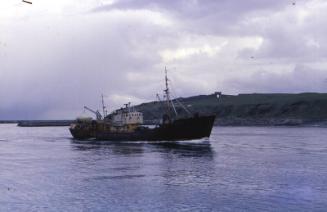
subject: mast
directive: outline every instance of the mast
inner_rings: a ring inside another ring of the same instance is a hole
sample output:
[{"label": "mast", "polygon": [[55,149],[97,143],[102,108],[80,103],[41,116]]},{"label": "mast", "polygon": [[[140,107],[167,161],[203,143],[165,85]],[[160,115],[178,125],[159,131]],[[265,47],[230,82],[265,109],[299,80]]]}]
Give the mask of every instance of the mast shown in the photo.
[{"label": "mast", "polygon": [[165,66],[165,85],[166,89],[164,90],[166,99],[167,109],[166,107],[168,117],[170,118],[168,119],[171,119],[170,104],[170,98],[168,84],[167,70]]},{"label": "mast", "polygon": [[102,99],[102,107],[103,111],[103,115],[105,118],[107,114],[106,113],[106,108],[104,102],[104,98],[103,94],[101,95]]},{"label": "mast", "polygon": [[[167,109],[167,114],[170,120],[171,118],[171,105],[173,109],[173,112],[174,110],[176,116],[178,115],[173,102],[170,98],[170,94],[168,84],[167,70],[165,66],[165,83],[166,89],[164,90],[166,99]],[[160,97],[157,94],[158,98]]]}]

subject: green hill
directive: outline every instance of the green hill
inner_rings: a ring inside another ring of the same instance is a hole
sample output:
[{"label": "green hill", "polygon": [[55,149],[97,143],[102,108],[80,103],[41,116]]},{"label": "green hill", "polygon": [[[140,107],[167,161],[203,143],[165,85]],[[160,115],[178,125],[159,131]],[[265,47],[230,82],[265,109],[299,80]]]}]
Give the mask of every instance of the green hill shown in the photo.
[{"label": "green hill", "polygon": [[[228,95],[219,95],[219,93],[214,93],[216,94],[195,96],[184,98],[179,98],[174,101],[179,116],[183,116],[187,115],[184,109],[178,103],[179,100],[191,113],[199,112],[201,114],[211,114],[213,113],[217,115],[216,124],[221,125],[243,125],[247,126],[252,125],[302,125],[323,124],[327,123],[327,93],[311,93],[289,94],[250,94]],[[163,102],[150,102],[135,106],[138,110],[144,113],[144,119],[149,120],[160,119],[164,110]]]}]

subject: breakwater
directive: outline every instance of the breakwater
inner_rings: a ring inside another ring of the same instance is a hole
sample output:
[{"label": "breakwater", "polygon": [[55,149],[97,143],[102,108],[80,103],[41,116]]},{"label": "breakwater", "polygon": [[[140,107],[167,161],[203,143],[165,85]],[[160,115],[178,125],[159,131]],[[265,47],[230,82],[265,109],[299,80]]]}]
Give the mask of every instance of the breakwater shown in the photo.
[{"label": "breakwater", "polygon": [[17,126],[22,127],[40,127],[57,126],[68,126],[74,122],[73,120],[22,120],[24,121],[19,121],[17,122]]}]

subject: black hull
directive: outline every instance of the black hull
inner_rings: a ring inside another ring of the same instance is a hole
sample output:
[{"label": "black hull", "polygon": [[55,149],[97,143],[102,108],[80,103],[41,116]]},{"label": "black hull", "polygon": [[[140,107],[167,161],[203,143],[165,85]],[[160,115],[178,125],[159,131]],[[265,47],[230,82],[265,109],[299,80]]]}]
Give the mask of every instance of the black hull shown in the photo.
[{"label": "black hull", "polygon": [[93,138],[95,138],[95,133],[89,130],[74,129],[70,128],[70,132],[74,138],[74,139],[81,140],[85,140]]},{"label": "black hull", "polygon": [[116,133],[105,131],[97,131],[94,137],[98,140],[123,141],[139,141],[143,140],[152,141],[166,141],[187,140],[198,139],[206,137],[210,137],[211,131],[214,123],[215,117],[214,115],[210,116],[201,116],[195,117],[176,120],[174,122],[167,124],[163,124],[153,129],[145,128],[140,128],[134,132],[128,133]]}]

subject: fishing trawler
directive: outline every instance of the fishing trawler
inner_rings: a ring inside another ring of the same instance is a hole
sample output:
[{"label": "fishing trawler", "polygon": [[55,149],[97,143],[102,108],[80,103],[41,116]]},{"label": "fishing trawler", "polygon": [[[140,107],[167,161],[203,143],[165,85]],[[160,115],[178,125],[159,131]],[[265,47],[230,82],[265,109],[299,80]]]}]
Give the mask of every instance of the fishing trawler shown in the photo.
[{"label": "fishing trawler", "polygon": [[[215,115],[201,115],[197,113],[192,115],[188,110],[189,115],[186,117],[178,117],[173,101],[170,97],[170,93],[168,83],[167,70],[165,70],[165,84],[166,88],[164,92],[165,101],[161,101],[165,106],[165,112],[160,123],[153,128],[148,127],[143,125],[143,113],[136,111],[134,107],[131,107],[130,103],[124,105],[125,107],[114,111],[110,114],[106,115],[104,103],[103,106],[103,117],[99,111],[95,111],[87,107],[83,107],[96,115],[96,120],[89,118],[78,118],[70,127],[70,131],[73,137],[80,140],[85,139],[89,139],[115,141],[139,141],[143,140],[148,141],[168,141],[187,140],[198,139],[206,137],[210,137],[211,132],[215,119]],[[173,111],[176,114],[173,116]],[[186,110],[188,108],[182,107]]]}]

